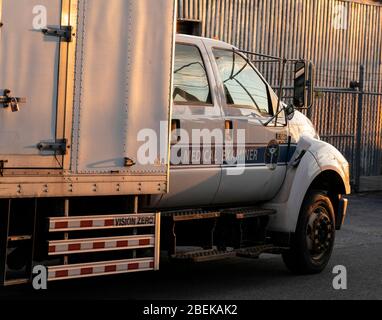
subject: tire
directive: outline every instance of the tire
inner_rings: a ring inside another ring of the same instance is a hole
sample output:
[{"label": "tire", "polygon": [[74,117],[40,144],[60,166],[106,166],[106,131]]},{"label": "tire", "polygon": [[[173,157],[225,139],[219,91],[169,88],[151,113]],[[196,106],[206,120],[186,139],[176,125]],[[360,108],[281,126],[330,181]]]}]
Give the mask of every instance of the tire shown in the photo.
[{"label": "tire", "polygon": [[282,256],[285,264],[290,271],[296,274],[314,274],[321,273],[326,267],[331,257],[335,240],[335,217],[332,202],[325,192],[321,191],[310,191],[304,201],[301,209],[295,235],[289,251]]}]

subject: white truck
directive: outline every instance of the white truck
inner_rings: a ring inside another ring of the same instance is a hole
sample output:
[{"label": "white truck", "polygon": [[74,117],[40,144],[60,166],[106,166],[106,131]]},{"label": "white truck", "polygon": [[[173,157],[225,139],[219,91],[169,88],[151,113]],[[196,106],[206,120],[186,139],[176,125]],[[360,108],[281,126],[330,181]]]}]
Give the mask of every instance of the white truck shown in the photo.
[{"label": "white truck", "polygon": [[173,260],[203,261],[234,256],[257,258],[263,253],[282,254],[288,268],[297,273],[316,273],[325,269],[332,252],[336,230],[340,229],[346,216],[347,200],[342,196],[350,193],[348,162],[334,147],[320,140],[312,124],[297,108],[308,107],[308,94],[313,92],[312,73],[304,61],[296,60],[294,105],[284,105],[248,57],[252,55],[220,41],[176,34],[176,5],[174,0],[17,0],[0,0],[0,281],[4,286],[32,281],[34,266],[46,266],[48,280],[52,281],[159,269],[160,253]]}]

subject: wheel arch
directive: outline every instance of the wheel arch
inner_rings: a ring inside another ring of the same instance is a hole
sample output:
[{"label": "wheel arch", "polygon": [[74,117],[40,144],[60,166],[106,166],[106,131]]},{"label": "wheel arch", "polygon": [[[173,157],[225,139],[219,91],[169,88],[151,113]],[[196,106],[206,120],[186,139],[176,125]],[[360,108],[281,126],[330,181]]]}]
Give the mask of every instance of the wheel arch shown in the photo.
[{"label": "wheel arch", "polygon": [[335,218],[336,225],[339,218],[340,220],[340,201],[343,195],[348,194],[349,191],[343,179],[339,173],[334,170],[330,169],[322,172],[313,180],[305,196],[305,197],[313,190],[323,191],[327,193],[327,195],[331,201],[334,210]]},{"label": "wheel arch", "polygon": [[340,174],[333,170],[329,169],[321,172],[317,176],[312,182],[309,189],[311,190],[314,189],[322,189],[326,191],[328,191],[332,190],[333,192],[337,192],[340,194],[346,194],[347,190],[344,182]]},{"label": "wheel arch", "polygon": [[278,196],[269,203],[267,207],[277,210],[278,214],[271,219],[269,227],[271,231],[292,234],[296,231],[297,224],[303,202],[310,191],[315,189],[327,192],[332,202],[336,215],[339,208],[340,196],[350,193],[350,186],[345,172],[338,165],[331,163],[324,165],[319,163],[311,153],[307,153],[298,167],[296,171],[292,172]]}]

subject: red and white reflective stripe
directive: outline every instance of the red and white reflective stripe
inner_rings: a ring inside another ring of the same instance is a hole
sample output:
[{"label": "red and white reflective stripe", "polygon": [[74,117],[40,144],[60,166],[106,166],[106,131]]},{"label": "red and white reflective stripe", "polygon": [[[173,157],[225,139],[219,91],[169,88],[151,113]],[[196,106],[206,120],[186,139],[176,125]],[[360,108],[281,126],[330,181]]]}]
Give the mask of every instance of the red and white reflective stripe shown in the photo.
[{"label": "red and white reflective stripe", "polygon": [[70,217],[57,217],[49,218],[49,232],[61,232],[85,230],[113,229],[118,228],[129,228],[144,227],[155,226],[155,214],[151,213],[152,214],[136,214],[116,215],[94,216]]},{"label": "red and white reflective stripe", "polygon": [[92,252],[111,251],[129,249],[147,248],[154,247],[155,243],[155,235],[141,235],[139,236],[111,237],[105,238],[95,238],[85,239],[69,240],[49,241],[49,255],[57,255],[68,254],[83,253]]},{"label": "red and white reflective stripe", "polygon": [[154,270],[155,266],[154,258],[144,258],[140,259],[119,260],[115,261],[91,263],[71,265],[67,265],[52,267],[48,267],[48,281],[62,280],[69,279],[88,277],[106,275],[118,274],[134,272],[141,271],[145,271]]}]

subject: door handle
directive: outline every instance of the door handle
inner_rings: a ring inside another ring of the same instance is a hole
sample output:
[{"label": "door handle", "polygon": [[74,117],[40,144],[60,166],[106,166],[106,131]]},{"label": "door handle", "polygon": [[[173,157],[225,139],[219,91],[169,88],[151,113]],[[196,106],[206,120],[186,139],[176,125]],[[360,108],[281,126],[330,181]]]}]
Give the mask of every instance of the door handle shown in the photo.
[{"label": "door handle", "polygon": [[233,122],[232,120],[225,120],[225,141],[232,142],[233,140],[234,135],[233,128],[234,130]]},{"label": "door handle", "polygon": [[233,130],[233,121],[231,120],[226,120],[225,123],[225,130]]}]

